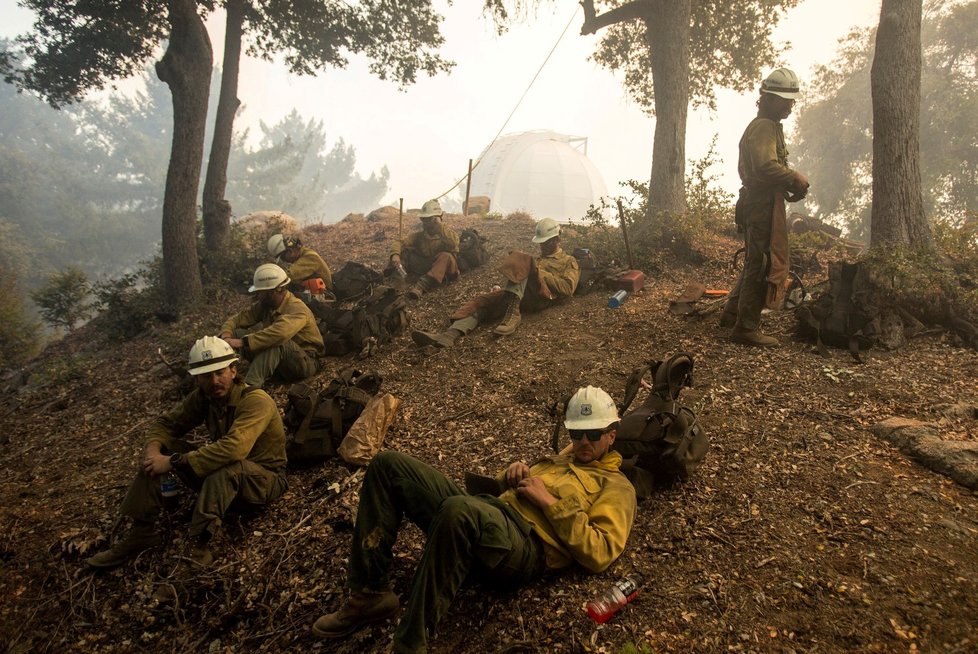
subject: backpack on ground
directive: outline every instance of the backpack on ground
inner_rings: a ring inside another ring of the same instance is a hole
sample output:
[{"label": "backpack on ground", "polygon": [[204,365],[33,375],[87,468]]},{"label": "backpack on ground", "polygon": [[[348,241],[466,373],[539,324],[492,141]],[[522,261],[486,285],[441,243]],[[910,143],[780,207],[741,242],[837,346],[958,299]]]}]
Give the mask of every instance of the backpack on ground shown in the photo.
[{"label": "backpack on ground", "polygon": [[819,353],[826,357],[830,356],[827,345],[848,349],[856,361],[861,361],[860,351],[875,346],[880,335],[880,316],[882,309],[879,294],[871,279],[867,265],[862,262],[850,263],[836,261],[829,263],[829,288],[813,301],[802,304],[795,312],[799,335],[816,340]]},{"label": "backpack on ground", "polygon": [[[683,388],[692,386],[693,357],[689,353],[679,352],[665,361],[654,361],[633,371],[626,382],[624,399],[619,411],[622,415],[613,447],[623,458],[622,470],[633,484],[640,499],[649,498],[655,486],[685,480],[700,466],[709,449],[709,438],[691,408],[680,405],[679,396]],[[652,374],[652,386],[644,403],[630,413],[624,415],[634,399],[647,373]]]},{"label": "backpack on ground", "polygon": [[366,265],[352,261],[348,261],[332,276],[333,292],[338,302],[355,300],[370,293],[372,289],[383,282],[383,274]]},{"label": "backpack on ground", "polygon": [[[619,409],[619,415],[623,415],[635,398],[646,374],[651,372],[653,381],[648,397],[641,406],[621,418],[612,448],[623,457],[621,470],[635,487],[637,498],[641,500],[650,497],[656,487],[687,479],[701,464],[709,448],[709,438],[691,409],[679,404],[678,397],[684,387],[692,386],[693,357],[689,354],[680,352],[665,361],[654,361],[633,371],[626,382],[624,399]],[[561,406],[566,407],[570,395],[557,402],[550,411],[557,420],[552,435],[552,446],[555,452],[559,452],[559,437],[563,413]]]},{"label": "backpack on ground", "polygon": [[459,253],[457,261],[460,271],[465,272],[479,267],[485,264],[489,261],[490,256],[485,244],[489,239],[481,235],[474,229],[464,229],[459,236]]},{"label": "backpack on ground", "polygon": [[312,462],[335,456],[345,436],[370,401],[380,390],[383,378],[376,372],[350,369],[342,372],[324,388],[318,388],[306,382],[295,383],[289,390],[284,422],[287,434],[286,453],[290,464]]},{"label": "backpack on ground", "polygon": [[323,306],[315,311],[324,341],[327,356],[342,356],[350,352],[361,352],[364,348],[374,344],[383,344],[406,329],[410,325],[405,296],[394,288],[386,286],[375,286],[369,294],[363,297],[351,308]]}]

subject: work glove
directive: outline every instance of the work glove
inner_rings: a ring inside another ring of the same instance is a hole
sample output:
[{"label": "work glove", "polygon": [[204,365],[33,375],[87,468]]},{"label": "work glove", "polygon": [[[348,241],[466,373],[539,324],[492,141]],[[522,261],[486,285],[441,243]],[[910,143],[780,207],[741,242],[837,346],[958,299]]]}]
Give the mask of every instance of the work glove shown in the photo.
[{"label": "work glove", "polygon": [[808,187],[806,187],[799,191],[791,192],[786,194],[786,200],[791,203],[798,202],[804,199],[807,195],[808,191]]}]

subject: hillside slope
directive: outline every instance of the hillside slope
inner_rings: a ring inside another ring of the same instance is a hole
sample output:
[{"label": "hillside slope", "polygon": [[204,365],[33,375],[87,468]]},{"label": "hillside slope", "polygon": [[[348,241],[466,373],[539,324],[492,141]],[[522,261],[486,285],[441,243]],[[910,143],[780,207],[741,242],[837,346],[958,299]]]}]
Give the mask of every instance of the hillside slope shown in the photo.
[{"label": "hillside slope", "polygon": [[[682,349],[695,355],[695,387],[684,394],[712,437],[712,451],[694,480],[664,490],[641,506],[626,553],[607,573],[593,577],[575,571],[507,595],[474,586],[464,588],[432,643],[433,652],[617,652],[628,643],[647,643],[657,652],[772,651],[975,651],[978,647],[978,508],[975,494],[911,462],[867,429],[890,415],[936,420],[935,405],[977,400],[978,353],[955,348],[940,335],[915,340],[898,352],[873,351],[863,366],[838,349],[828,361],[792,337],[793,317],[783,313],[765,318],[782,345],[769,352],[728,343],[713,318],[703,321],[672,316],[666,304],[693,279],[722,289],[734,281],[726,262],[738,244],[718,236],[702,266],[675,265],[617,310],[607,309],[605,292],[593,293],[527,318],[514,336],[500,340],[480,329],[449,350],[418,349],[405,333],[364,363],[385,375],[384,387],[405,401],[385,445],[420,457],[460,481],[465,470],[491,474],[515,459],[531,460],[547,452],[552,423],[546,409],[555,399],[581,385],[594,383],[620,398],[625,377],[633,367]],[[248,300],[236,298],[124,343],[107,343],[89,326],[48,350],[34,366],[30,384],[3,398],[0,491],[0,640],[9,652],[322,651],[352,653],[387,651],[392,627],[370,628],[339,644],[319,642],[308,631],[316,617],[337,607],[342,598],[346,558],[361,475],[333,462],[292,473],[288,494],[265,513],[232,521],[217,545],[220,559],[178,607],[151,612],[146,600],[184,546],[188,501],[163,525],[172,542],[117,571],[92,576],[80,560],[103,545],[136,465],[146,423],[178,399],[177,380],[157,361],[157,347],[173,359],[182,358],[196,336],[215,332],[225,316]],[[422,299],[411,312],[415,328],[441,329],[451,308],[496,282],[495,266],[510,248],[531,248],[532,222],[517,220],[477,224],[490,239],[491,264]],[[397,221],[345,223],[307,230],[305,238],[336,270],[347,258],[382,266]],[[583,612],[583,603],[634,568],[649,579],[637,600],[600,628]],[[393,589],[405,596],[423,539],[413,527],[398,542]],[[975,421],[941,419],[941,430],[950,438],[975,439]],[[353,360],[331,359],[323,380]],[[285,389],[277,386],[272,395],[284,407]],[[466,226],[477,220],[453,218],[451,224]]]}]

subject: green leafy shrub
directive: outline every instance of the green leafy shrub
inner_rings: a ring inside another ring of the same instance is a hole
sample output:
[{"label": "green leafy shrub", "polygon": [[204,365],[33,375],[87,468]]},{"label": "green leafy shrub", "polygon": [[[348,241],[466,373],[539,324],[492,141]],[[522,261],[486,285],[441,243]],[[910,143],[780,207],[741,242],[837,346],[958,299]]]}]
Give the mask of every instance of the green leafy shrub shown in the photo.
[{"label": "green leafy shrub", "polygon": [[646,643],[641,643],[635,644],[629,643],[624,645],[620,651],[620,654],[654,654],[654,650]]},{"label": "green leafy shrub", "polygon": [[[213,291],[219,294],[225,290],[246,288],[251,282],[255,268],[259,265],[270,260],[267,249],[268,238],[277,233],[286,232],[284,223],[273,218],[260,227],[254,226],[243,227],[236,223],[231,224],[227,249],[220,253],[209,253],[203,256],[202,266],[204,283]],[[198,252],[207,253],[201,232],[198,241]]]},{"label": "green leafy shrub", "polygon": [[685,187],[687,203],[687,212],[698,216],[704,226],[717,230],[735,230],[733,215],[734,195],[727,192],[720,187],[718,175],[710,174],[710,170],[720,162],[716,151],[717,135],[714,135],[707,153],[701,159],[688,161],[689,170],[685,180]]},{"label": "green leafy shrub", "polygon": [[939,226],[934,229],[938,251],[914,248],[872,248],[867,257],[873,271],[875,280],[884,294],[886,300],[929,322],[943,322],[949,311],[978,327],[978,244],[974,243],[975,233],[970,233],[963,227]]},{"label": "green leafy shrub", "polygon": [[31,299],[35,302],[44,321],[56,328],[63,327],[70,331],[81,321],[89,317],[93,311],[89,300],[91,293],[91,284],[84,272],[72,266],[66,270],[49,276],[45,284],[30,294]]},{"label": "green leafy shrub", "polygon": [[10,270],[0,270],[0,370],[23,364],[39,352],[41,345],[40,333],[41,325],[31,318],[17,283],[16,275]]},{"label": "green leafy shrub", "polygon": [[96,319],[106,335],[112,338],[125,340],[131,339],[147,330],[163,306],[161,276],[162,260],[158,257],[136,272],[117,278],[96,282],[92,289],[96,299],[96,307],[100,312]]},{"label": "green leafy shrub", "polygon": [[978,283],[978,213],[970,212],[963,222],[956,224],[940,221],[935,224],[934,233],[936,242],[941,251],[946,255],[953,270],[959,275],[963,276],[973,284]]},{"label": "green leafy shrub", "polygon": [[671,256],[696,263],[704,261],[700,249],[708,233],[732,224],[732,196],[719,188],[716,176],[709,174],[709,170],[716,162],[715,141],[703,159],[690,162],[690,173],[686,178],[687,209],[685,213],[661,212],[651,213],[648,203],[649,188],[647,183],[631,180],[621,183],[628,193],[610,200],[603,198],[599,204],[591,206],[585,216],[585,224],[578,228],[579,238],[573,240],[574,245],[589,245],[599,253],[602,261],[616,261],[623,265],[628,261],[623,236],[618,228],[623,214],[635,266],[647,270],[662,270],[665,266],[664,257]]},{"label": "green leafy shrub", "polygon": [[[614,206],[603,197],[599,205],[592,205],[585,217],[586,224],[581,229],[581,238],[603,253],[602,260],[612,259],[624,265],[628,260],[623,236],[618,228],[621,221],[617,204],[620,200],[630,246],[635,266],[645,270],[662,270],[665,266],[664,257],[670,255],[693,262],[701,262],[703,258],[698,249],[706,232],[706,224],[700,214],[691,212],[681,214],[666,212],[649,213],[647,183],[631,180],[621,184],[632,193],[629,197],[623,196],[616,198]],[[608,215],[616,215],[615,225],[609,220]]]}]

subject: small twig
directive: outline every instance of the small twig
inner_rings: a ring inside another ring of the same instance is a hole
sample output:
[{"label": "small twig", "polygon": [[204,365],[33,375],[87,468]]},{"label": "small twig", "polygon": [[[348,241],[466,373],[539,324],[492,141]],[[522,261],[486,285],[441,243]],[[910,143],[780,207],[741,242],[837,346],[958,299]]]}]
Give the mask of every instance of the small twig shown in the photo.
[{"label": "small twig", "polygon": [[703,531],[706,533],[707,537],[717,541],[726,545],[730,547],[735,547],[735,545],[730,541],[722,537],[718,534],[710,527],[706,527]]},{"label": "small twig", "polygon": [[292,536],[295,532],[307,522],[311,519],[313,513],[308,513],[297,523],[290,529],[286,532],[278,533],[274,533],[270,535],[274,536],[288,538]]},{"label": "small twig", "polygon": [[837,466],[842,462],[848,459],[853,458],[862,454],[861,452],[858,452],[842,457],[833,464],[833,468]]},{"label": "small twig", "polygon": [[877,485],[879,482],[866,480],[867,481],[857,481],[850,484],[842,490],[847,490],[856,486],[870,484]]}]

